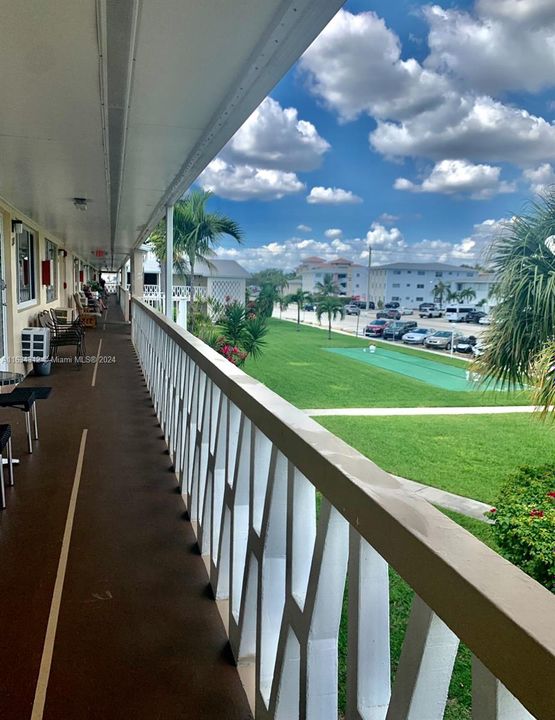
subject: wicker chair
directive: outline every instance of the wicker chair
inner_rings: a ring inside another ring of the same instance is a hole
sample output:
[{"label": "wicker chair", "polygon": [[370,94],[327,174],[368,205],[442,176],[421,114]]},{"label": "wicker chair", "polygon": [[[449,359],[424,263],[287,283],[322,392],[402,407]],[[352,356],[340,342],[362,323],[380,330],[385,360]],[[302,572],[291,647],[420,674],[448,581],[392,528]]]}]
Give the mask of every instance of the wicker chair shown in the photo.
[{"label": "wicker chair", "polygon": [[94,311],[84,307],[79,293],[76,293],[73,295],[79,317],[84,327],[88,327],[95,328],[97,323],[97,319],[102,316],[102,313]]}]

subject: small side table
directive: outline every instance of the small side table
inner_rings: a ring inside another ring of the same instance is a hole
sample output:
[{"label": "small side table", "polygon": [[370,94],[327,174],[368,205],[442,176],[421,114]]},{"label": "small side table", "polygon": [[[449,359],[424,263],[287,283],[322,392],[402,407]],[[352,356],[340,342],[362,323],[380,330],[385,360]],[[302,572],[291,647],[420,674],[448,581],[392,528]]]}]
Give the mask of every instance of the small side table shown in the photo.
[{"label": "small side table", "polygon": [[[0,371],[0,394],[6,394],[12,392],[13,390],[24,378],[24,374],[11,371]],[[8,458],[2,458],[2,465],[8,464]],[[19,464],[19,459],[13,458],[12,461],[13,464]]]}]

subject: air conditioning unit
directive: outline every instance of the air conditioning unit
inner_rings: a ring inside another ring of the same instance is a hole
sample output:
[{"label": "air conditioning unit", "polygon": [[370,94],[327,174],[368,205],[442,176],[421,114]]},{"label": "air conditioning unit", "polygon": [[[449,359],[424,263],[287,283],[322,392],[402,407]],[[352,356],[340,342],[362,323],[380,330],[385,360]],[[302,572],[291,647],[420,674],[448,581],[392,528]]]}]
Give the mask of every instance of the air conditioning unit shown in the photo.
[{"label": "air conditioning unit", "polygon": [[22,359],[27,362],[33,361],[35,362],[48,360],[50,355],[50,328],[24,328],[22,331]]}]

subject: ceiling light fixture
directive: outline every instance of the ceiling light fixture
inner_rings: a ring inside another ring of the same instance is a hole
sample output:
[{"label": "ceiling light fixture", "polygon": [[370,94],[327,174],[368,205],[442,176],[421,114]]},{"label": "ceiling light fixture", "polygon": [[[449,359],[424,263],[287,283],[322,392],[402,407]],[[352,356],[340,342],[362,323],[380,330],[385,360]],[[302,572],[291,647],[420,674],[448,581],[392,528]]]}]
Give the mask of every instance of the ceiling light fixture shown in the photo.
[{"label": "ceiling light fixture", "polygon": [[74,197],[73,199],[73,203],[76,209],[78,209],[83,212],[87,210],[87,199],[82,197]]}]

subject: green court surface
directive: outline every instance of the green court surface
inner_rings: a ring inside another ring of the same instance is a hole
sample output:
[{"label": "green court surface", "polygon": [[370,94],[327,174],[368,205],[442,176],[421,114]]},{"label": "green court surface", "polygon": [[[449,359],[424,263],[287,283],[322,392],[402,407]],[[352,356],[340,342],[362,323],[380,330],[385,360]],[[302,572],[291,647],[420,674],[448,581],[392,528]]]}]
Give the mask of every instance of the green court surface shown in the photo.
[{"label": "green court surface", "polygon": [[[469,371],[464,368],[457,367],[437,362],[432,358],[424,356],[407,355],[375,345],[375,352],[370,352],[368,348],[326,348],[326,351],[341,355],[374,366],[409,377],[446,390],[469,391],[481,391],[485,388],[470,379]],[[501,387],[488,385],[488,390],[501,390]]]}]

